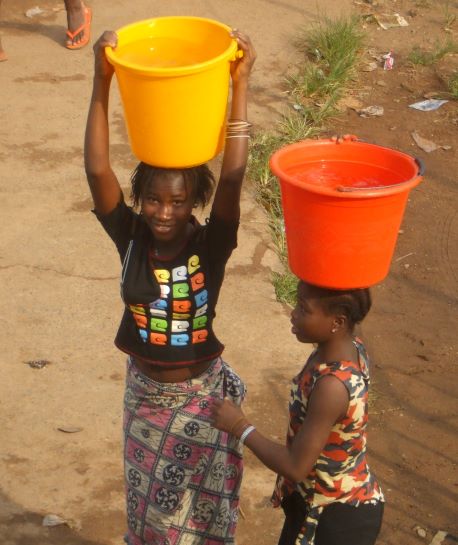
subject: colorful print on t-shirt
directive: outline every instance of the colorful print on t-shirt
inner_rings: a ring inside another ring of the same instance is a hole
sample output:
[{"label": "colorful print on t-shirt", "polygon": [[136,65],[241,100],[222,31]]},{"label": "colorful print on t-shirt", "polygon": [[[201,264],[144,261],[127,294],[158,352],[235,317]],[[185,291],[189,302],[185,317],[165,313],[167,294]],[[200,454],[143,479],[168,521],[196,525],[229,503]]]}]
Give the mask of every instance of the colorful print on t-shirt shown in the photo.
[{"label": "colorful print on t-shirt", "polygon": [[187,266],[183,265],[171,269],[161,268],[162,269],[153,268],[153,273],[159,285],[160,291],[160,297],[148,305],[128,305],[134,318],[141,338],[144,342],[156,345],[180,347],[205,342],[208,335],[207,325],[208,293],[206,286],[205,276],[201,269],[199,255],[192,255],[188,260]]}]

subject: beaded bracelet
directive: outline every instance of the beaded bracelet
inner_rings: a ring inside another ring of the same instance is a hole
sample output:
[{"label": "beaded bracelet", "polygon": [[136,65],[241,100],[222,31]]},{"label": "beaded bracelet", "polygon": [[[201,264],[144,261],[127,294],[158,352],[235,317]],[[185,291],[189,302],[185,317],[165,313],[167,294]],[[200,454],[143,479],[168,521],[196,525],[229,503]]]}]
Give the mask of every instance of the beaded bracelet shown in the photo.
[{"label": "beaded bracelet", "polygon": [[240,437],[239,440],[241,444],[244,444],[245,441],[248,436],[256,429],[255,426],[251,425],[249,425],[243,432]]}]

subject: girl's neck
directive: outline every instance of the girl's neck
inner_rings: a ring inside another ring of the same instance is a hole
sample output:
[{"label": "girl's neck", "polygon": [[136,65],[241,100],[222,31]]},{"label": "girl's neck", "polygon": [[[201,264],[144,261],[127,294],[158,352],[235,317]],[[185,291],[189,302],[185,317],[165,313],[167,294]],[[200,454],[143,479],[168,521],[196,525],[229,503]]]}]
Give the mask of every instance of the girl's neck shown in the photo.
[{"label": "girl's neck", "polygon": [[160,258],[165,260],[174,258],[178,254],[185,243],[185,239],[179,241],[170,243],[162,244],[157,241],[154,242],[153,253],[154,257]]},{"label": "girl's neck", "polygon": [[185,231],[179,239],[171,241],[163,242],[156,240],[154,241],[153,252],[154,257],[158,257],[164,259],[170,259],[175,257],[181,250],[186,244],[186,243],[194,229],[193,223],[188,223]]},{"label": "girl's neck", "polygon": [[318,344],[314,357],[314,360],[325,362],[338,361],[357,361],[358,357],[358,352],[354,342],[354,336],[350,333],[345,333],[342,335],[336,335],[324,342]]}]

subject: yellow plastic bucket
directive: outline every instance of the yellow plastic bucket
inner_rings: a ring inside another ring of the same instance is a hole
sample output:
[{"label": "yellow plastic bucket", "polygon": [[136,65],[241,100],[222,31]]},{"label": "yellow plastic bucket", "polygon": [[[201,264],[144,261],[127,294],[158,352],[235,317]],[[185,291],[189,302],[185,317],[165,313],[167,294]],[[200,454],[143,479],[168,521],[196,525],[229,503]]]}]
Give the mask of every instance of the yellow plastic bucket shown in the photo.
[{"label": "yellow plastic bucket", "polygon": [[237,42],[230,35],[230,27],[210,19],[184,16],[156,18],[133,23],[118,30],[118,45],[116,49],[106,48],[107,60],[113,65],[118,82],[132,151],[140,160],[152,165],[171,168],[190,167],[204,163],[217,155],[223,149],[230,76],[230,64],[237,56]]}]

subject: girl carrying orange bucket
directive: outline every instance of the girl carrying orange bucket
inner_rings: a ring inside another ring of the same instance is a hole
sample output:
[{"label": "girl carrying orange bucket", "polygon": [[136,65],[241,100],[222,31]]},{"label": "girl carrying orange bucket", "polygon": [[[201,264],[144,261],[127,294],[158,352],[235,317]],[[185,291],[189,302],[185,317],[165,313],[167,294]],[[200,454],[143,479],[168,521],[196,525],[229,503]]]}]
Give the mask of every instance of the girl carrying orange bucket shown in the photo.
[{"label": "girl carrying orange bucket", "polygon": [[383,512],[384,496],[366,461],[366,436],[369,377],[369,361],[362,340],[353,336],[354,325],[364,319],[371,306],[370,289],[335,290],[318,287],[299,281],[297,303],[291,317],[292,331],[300,343],[316,343],[316,348],[301,371],[293,380],[289,409],[290,417],[286,445],[277,444],[263,435],[248,421],[240,408],[227,399],[216,401],[213,408],[214,426],[231,433],[247,446],[265,465],[278,474],[273,500],[274,506],[282,506],[285,513],[285,521],[278,545],[374,545],[380,529]]}]

